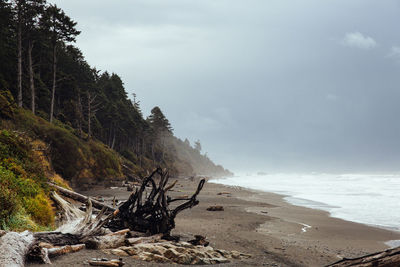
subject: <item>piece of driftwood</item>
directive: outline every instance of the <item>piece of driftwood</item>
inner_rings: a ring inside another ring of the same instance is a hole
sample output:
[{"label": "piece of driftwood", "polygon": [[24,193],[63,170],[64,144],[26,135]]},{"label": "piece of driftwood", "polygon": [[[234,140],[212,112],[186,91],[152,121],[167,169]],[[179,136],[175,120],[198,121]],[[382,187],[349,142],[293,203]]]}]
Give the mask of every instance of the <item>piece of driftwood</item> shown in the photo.
[{"label": "piece of driftwood", "polygon": [[134,245],[142,243],[151,243],[156,242],[161,240],[163,236],[163,234],[157,234],[155,235],[154,235],[146,237],[135,237],[126,239],[126,245]]},{"label": "piece of driftwood", "polygon": [[208,246],[210,242],[205,239],[207,238],[201,235],[194,235],[195,239],[187,241],[189,242],[187,243],[191,243],[192,245],[199,246],[197,245],[204,246]]},{"label": "piece of driftwood", "polygon": [[119,267],[124,265],[125,264],[122,260],[121,258],[117,260],[105,260],[101,259],[97,260],[92,260],[88,261],[89,264],[93,266],[98,266],[115,267]]},{"label": "piece of driftwood", "polygon": [[400,247],[390,249],[380,252],[375,253],[360,257],[351,259],[346,258],[327,266],[328,267],[347,267],[351,266],[360,267],[396,267],[400,266]]},{"label": "piece of driftwood", "polygon": [[33,234],[34,237],[37,243],[41,242],[45,242],[53,245],[54,246],[72,245],[79,244],[80,242],[80,236],[74,234],[57,232],[38,232]]},{"label": "piece of driftwood", "polygon": [[116,232],[112,232],[106,235],[108,236],[121,235],[125,235],[129,233],[127,232],[131,232],[130,231],[129,227],[128,229],[124,229]]},{"label": "piece of driftwood", "polygon": [[107,235],[103,236],[94,236],[90,237],[86,240],[85,244],[88,249],[99,249],[114,248],[125,245],[125,241],[126,239],[125,235]]},{"label": "piece of driftwood", "polygon": [[211,206],[207,208],[207,211],[224,211],[224,210],[223,206],[215,205],[217,206]]},{"label": "piece of driftwood", "polygon": [[75,245],[68,245],[60,247],[56,247],[47,249],[48,253],[48,254],[50,258],[66,254],[79,251],[85,248],[85,244],[79,244]]},{"label": "piece of driftwood", "polygon": [[[197,189],[193,195],[189,198],[179,199],[172,199],[166,195],[167,191],[172,189],[175,185],[177,181],[167,186],[169,176],[167,171],[164,171],[160,168],[158,168],[145,179],[144,179],[139,189],[132,193],[128,200],[121,205],[114,213],[114,217],[105,226],[114,231],[120,230],[128,227],[132,230],[142,232],[147,232],[151,234],[163,233],[165,235],[169,235],[170,231],[175,227],[175,218],[178,213],[186,209],[196,205],[200,202],[196,198],[205,183],[205,179],[201,180],[198,185]],[[169,204],[181,200],[186,201],[173,209],[170,209]],[[155,177],[158,176],[159,180],[157,185]],[[146,191],[147,186],[150,190]]]},{"label": "piece of driftwood", "polygon": [[15,267],[24,266],[25,256],[29,250],[31,245],[34,240],[32,233],[26,231],[22,233],[10,232],[1,237],[0,248],[0,267],[10,266]]},{"label": "piece of driftwood", "polygon": [[[49,182],[48,184],[52,187],[56,189],[61,194],[67,197],[83,203],[87,203],[89,199],[89,197],[83,195],[70,190],[66,189],[55,184]],[[99,201],[92,199],[91,200],[92,204],[94,208],[96,208],[100,210],[105,208],[108,211],[113,211],[116,209],[111,206],[105,204]]]}]

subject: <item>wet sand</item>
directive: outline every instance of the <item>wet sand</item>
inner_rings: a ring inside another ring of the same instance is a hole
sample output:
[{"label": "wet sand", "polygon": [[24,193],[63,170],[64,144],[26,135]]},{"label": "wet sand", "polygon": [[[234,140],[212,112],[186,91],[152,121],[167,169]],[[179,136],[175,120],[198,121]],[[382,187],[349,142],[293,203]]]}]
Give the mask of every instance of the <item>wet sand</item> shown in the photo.
[{"label": "wet sand", "polygon": [[[354,257],[386,249],[385,241],[400,239],[400,232],[395,232],[329,217],[327,212],[291,205],[285,202],[282,196],[270,193],[247,190],[237,187],[229,187],[212,183],[206,183],[198,198],[200,202],[198,206],[184,211],[177,216],[176,227],[171,234],[181,235],[183,240],[191,239],[196,233],[206,236],[212,247],[228,250],[235,250],[253,255],[250,259],[233,261],[219,266],[323,266],[339,260],[343,257]],[[100,251],[83,250],[79,252],[59,257],[53,260],[54,266],[87,266],[86,261],[94,257],[100,258],[105,257],[110,259],[118,257],[104,254]],[[80,192],[92,196],[102,196],[109,202],[114,196],[120,201],[126,200],[130,193],[123,187],[119,188],[96,189]],[[197,182],[181,178],[170,194],[172,196],[191,195],[197,187]],[[135,260],[125,256],[126,266],[177,266],[170,264],[148,263]],[[207,207],[212,205],[220,205],[224,206],[224,211],[206,211]]]}]

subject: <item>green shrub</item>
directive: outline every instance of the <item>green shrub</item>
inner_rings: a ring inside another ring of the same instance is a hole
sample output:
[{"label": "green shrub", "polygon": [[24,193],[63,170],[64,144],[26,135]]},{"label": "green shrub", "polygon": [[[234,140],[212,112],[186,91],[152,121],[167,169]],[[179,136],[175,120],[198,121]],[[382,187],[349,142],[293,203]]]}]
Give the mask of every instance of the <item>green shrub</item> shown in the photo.
[{"label": "green shrub", "polygon": [[[0,223],[3,224],[7,223],[12,215],[14,215],[17,210],[18,210],[18,203],[17,196],[16,192],[7,187],[6,185],[0,182]],[[2,173],[0,169],[0,179],[2,179]]]}]

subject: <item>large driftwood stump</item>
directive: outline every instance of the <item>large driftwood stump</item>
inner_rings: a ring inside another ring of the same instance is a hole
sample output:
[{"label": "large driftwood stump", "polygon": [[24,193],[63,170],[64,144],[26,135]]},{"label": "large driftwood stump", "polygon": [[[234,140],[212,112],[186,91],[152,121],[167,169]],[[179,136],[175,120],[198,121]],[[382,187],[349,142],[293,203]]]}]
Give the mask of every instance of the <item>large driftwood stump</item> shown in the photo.
[{"label": "large driftwood stump", "polygon": [[[164,171],[158,167],[153,173],[143,180],[141,187],[131,194],[128,200],[121,205],[114,213],[115,215],[106,226],[113,231],[129,228],[134,231],[145,232],[152,234],[162,233],[169,236],[171,230],[175,227],[175,218],[179,212],[197,205],[199,202],[196,198],[205,184],[205,178],[199,182],[196,192],[189,198],[179,198],[173,199],[167,196],[167,192],[177,183],[175,182],[167,186],[169,178],[168,172]],[[170,209],[169,204],[176,201],[186,201],[172,209]],[[144,196],[146,187],[151,188],[150,192]],[[155,180],[155,176],[159,176],[158,186]]]}]

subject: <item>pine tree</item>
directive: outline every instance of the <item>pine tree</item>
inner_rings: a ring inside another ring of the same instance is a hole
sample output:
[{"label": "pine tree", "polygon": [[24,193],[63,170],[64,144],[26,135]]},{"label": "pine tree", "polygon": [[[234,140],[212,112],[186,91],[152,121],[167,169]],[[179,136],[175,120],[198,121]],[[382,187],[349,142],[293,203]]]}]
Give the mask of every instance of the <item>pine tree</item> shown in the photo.
[{"label": "pine tree", "polygon": [[59,42],[75,42],[75,37],[80,34],[80,31],[76,30],[76,22],[72,21],[63,11],[55,5],[49,5],[46,9],[44,13],[42,26],[45,31],[49,34],[51,40],[52,52],[52,87],[50,113],[50,122],[53,122],[55,95],[57,74],[57,46]]}]

